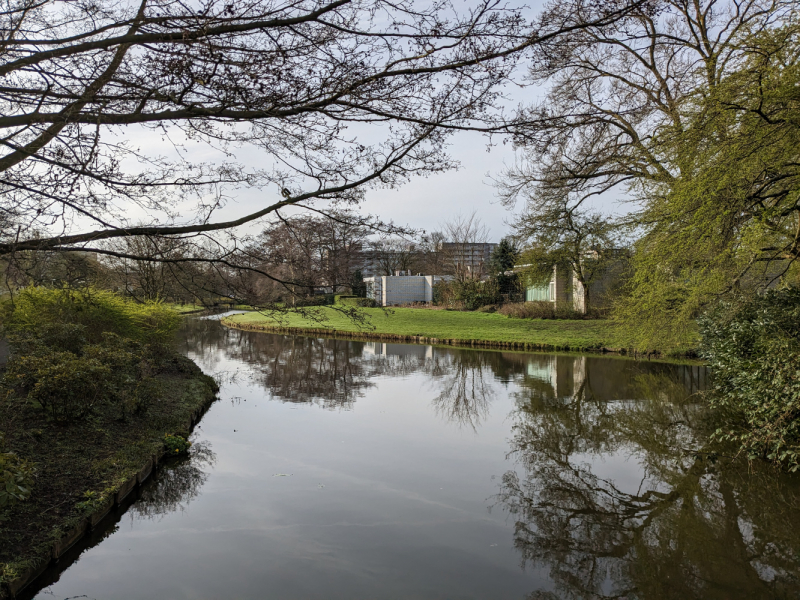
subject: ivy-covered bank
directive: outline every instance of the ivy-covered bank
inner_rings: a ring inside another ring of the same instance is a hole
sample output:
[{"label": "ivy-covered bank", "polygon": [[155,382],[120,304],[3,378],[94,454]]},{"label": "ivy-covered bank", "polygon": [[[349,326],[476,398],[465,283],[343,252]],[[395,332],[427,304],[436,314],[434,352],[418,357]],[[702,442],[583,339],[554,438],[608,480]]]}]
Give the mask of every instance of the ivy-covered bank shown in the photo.
[{"label": "ivy-covered bank", "polygon": [[213,379],[203,374],[193,362],[174,351],[173,338],[181,317],[173,310],[160,304],[143,305],[129,303],[111,293],[93,290],[46,290],[33,288],[22,292],[3,306],[3,332],[10,342],[11,354],[3,374],[0,395],[0,585],[0,597],[12,595],[94,526],[169,454],[185,452],[188,446],[185,440],[193,423],[212,401],[218,388]]}]

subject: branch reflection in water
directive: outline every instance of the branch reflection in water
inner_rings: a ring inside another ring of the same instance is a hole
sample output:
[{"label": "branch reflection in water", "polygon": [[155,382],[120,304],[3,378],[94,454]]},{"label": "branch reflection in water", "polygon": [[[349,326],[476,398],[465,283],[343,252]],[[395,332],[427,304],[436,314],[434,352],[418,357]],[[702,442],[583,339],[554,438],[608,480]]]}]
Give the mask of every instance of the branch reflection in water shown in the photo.
[{"label": "branch reflection in water", "polygon": [[524,564],[548,569],[555,591],[533,593],[530,598],[640,598],[647,599],[800,598],[800,530],[789,524],[800,523],[800,490],[796,481],[759,464],[749,465],[708,440],[716,425],[702,397],[707,372],[703,367],[581,356],[518,353],[296,337],[231,330],[193,320],[188,336],[190,353],[209,371],[226,356],[248,363],[251,378],[277,401],[314,403],[328,409],[348,409],[383,377],[404,377],[414,373],[428,374],[432,407],[440,417],[479,432],[499,393],[514,397],[508,457],[511,462],[493,504],[509,512],[515,523],[514,542]]},{"label": "branch reflection in water", "polygon": [[130,519],[157,519],[172,512],[181,511],[195,498],[199,496],[202,487],[208,478],[208,470],[216,463],[216,457],[207,441],[194,442],[187,457],[167,460],[159,469],[158,476],[142,489],[141,494],[130,510]]},{"label": "branch reflection in water", "polygon": [[187,348],[209,373],[218,368],[223,356],[250,364],[249,378],[256,384],[268,391],[273,399],[295,403],[313,403],[327,409],[351,409],[355,401],[376,385],[376,378],[408,376],[413,373],[429,374],[436,393],[432,401],[438,415],[462,425],[477,428],[488,413],[492,396],[494,379],[502,370],[504,361],[499,353],[483,353],[462,349],[434,348],[430,346],[394,344],[267,334],[222,328],[215,323],[198,319],[187,321]]},{"label": "branch reflection in water", "polygon": [[644,371],[628,378],[629,384],[608,386],[614,375],[589,358],[552,358],[556,368],[549,384],[542,377],[530,379],[524,391],[518,393],[510,455],[520,469],[505,473],[497,501],[515,520],[515,543],[524,564],[547,567],[558,591],[533,593],[529,598],[644,598],[651,599],[796,598],[800,587],[800,531],[786,525],[800,521],[800,491],[794,481],[760,465],[748,466],[708,440],[714,424],[694,381],[687,382],[686,372]]}]

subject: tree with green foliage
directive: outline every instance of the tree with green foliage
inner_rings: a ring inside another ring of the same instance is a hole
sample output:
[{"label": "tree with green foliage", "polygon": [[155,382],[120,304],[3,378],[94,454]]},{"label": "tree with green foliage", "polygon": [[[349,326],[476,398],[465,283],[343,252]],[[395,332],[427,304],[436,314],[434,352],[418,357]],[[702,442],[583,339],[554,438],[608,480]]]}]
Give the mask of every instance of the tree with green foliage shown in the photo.
[{"label": "tree with green foliage", "polygon": [[[641,5],[611,26],[588,29],[555,39],[531,68],[531,79],[549,88],[544,99],[526,108],[515,132],[521,158],[500,182],[506,201],[531,200],[539,225],[580,213],[589,214],[593,199],[614,193],[635,201],[628,222],[643,240],[635,250],[636,277],[621,317],[635,330],[636,345],[647,347],[693,343],[693,320],[703,306],[731,286],[746,285],[768,254],[791,249],[790,237],[781,242],[793,218],[792,199],[778,189],[791,190],[795,142],[792,134],[796,75],[793,54],[797,3],[774,0],[700,0],[690,3],[669,0]],[[556,208],[556,218],[548,217],[549,209]]]},{"label": "tree with green foliage", "polygon": [[701,353],[709,362],[714,374],[711,402],[725,419],[725,424],[715,433],[718,437],[737,442],[750,459],[762,458],[785,467],[793,473],[800,468],[800,382],[796,374],[800,371],[800,288],[791,288],[784,290],[772,290],[744,301],[721,304],[700,319],[702,338]]},{"label": "tree with green foliage", "polygon": [[644,211],[638,216],[647,231],[637,245],[634,276],[629,301],[622,307],[621,316],[638,328],[640,341],[664,340],[667,331],[672,343],[691,343],[694,331],[693,322],[698,314],[721,299],[753,294],[777,284],[794,285],[798,279],[797,260],[800,256],[800,93],[797,83],[800,79],[800,26],[787,19],[781,26],[742,35],[736,69],[731,69],[713,85],[701,86],[683,106],[683,126],[663,128],[655,138],[664,152],[670,156],[678,175],[668,181],[643,184]]},{"label": "tree with green foliage", "polygon": [[512,238],[504,237],[500,242],[493,252],[490,258],[489,270],[491,275],[496,277],[504,273],[513,269],[517,262],[520,252]]},{"label": "tree with green foliage", "polygon": [[356,269],[351,276],[351,281],[350,285],[352,294],[360,298],[366,298],[367,292],[367,286],[363,279],[363,275],[361,269]]},{"label": "tree with green foliage", "polygon": [[509,300],[514,300],[513,296],[517,295],[519,285],[518,276],[513,270],[519,260],[520,252],[512,238],[504,237],[500,242],[493,252],[490,258],[489,267],[490,276],[496,281],[499,293],[509,297]]},{"label": "tree with green foliage", "polygon": [[586,210],[579,206],[571,206],[566,196],[557,195],[549,197],[529,197],[524,211],[514,224],[516,237],[525,241],[526,245],[519,258],[524,267],[522,271],[524,279],[533,283],[548,283],[553,275],[554,267],[564,268],[572,275],[577,288],[582,291],[584,300],[584,311],[588,312],[592,307],[592,285],[600,279],[618,257],[617,247],[622,237],[619,225],[597,212]]}]

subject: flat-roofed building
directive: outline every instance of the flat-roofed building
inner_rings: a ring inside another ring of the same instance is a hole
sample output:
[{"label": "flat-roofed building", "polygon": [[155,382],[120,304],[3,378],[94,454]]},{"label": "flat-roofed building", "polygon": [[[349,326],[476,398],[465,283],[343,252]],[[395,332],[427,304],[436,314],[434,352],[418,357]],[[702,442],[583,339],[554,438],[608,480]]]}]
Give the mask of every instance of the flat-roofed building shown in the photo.
[{"label": "flat-roofed building", "polygon": [[400,276],[380,276],[363,278],[367,288],[367,297],[373,299],[379,306],[395,306],[416,303],[433,303],[433,288],[435,284],[446,279],[445,277],[432,275],[424,276],[416,276],[402,275]]},{"label": "flat-roofed building", "polygon": [[499,244],[495,243],[472,243],[440,242],[437,249],[443,256],[449,267],[455,274],[465,275],[480,278],[488,274],[490,257]]}]

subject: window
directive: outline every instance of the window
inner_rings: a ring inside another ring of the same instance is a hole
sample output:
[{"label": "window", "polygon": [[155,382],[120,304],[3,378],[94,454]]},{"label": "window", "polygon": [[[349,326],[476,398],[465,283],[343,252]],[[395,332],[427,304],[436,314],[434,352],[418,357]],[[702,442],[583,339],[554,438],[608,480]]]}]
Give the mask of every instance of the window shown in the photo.
[{"label": "window", "polygon": [[551,301],[551,288],[554,284],[546,284],[542,285],[527,286],[525,298],[526,301]]}]

